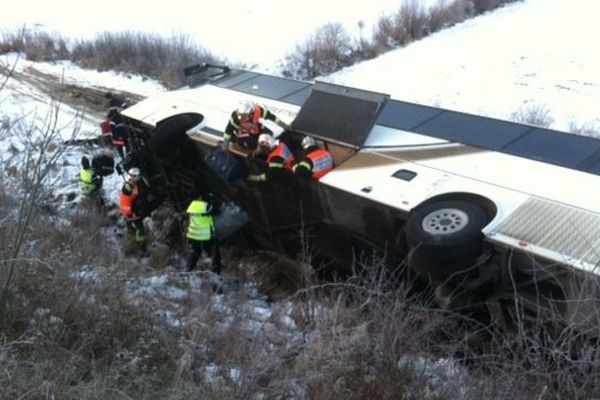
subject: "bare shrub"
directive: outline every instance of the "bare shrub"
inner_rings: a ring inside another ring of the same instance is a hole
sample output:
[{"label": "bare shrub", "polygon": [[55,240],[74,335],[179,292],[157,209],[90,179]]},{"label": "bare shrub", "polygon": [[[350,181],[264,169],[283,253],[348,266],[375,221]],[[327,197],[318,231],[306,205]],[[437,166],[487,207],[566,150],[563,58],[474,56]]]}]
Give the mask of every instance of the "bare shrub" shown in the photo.
[{"label": "bare shrub", "polygon": [[464,21],[474,15],[473,6],[471,0],[457,0],[449,2],[441,1],[431,7],[429,11],[429,31],[432,33],[451,26],[460,22]]},{"label": "bare shrub", "polygon": [[294,52],[286,57],[283,75],[301,79],[310,79],[323,74],[328,74],[354,63],[375,57],[394,48],[401,47],[442,29],[463,21],[470,17],[518,0],[489,0],[481,2],[470,0],[441,0],[436,4],[427,9],[420,0],[411,0],[402,3],[397,12],[383,16],[377,21],[370,40],[363,38],[354,41],[354,45],[342,45],[337,52],[329,45],[339,40],[329,40],[332,36],[344,38],[347,43],[352,43],[351,38],[339,28],[332,28],[338,24],[332,24],[321,28],[310,38],[302,44],[297,46]]},{"label": "bare shrub", "polygon": [[600,128],[597,123],[589,122],[581,123],[573,120],[569,122],[568,131],[575,134],[600,138]]},{"label": "bare shrub", "polygon": [[382,53],[396,46],[393,33],[395,29],[394,24],[393,18],[390,16],[383,16],[378,20],[374,29],[373,40],[374,44],[381,54]]},{"label": "bare shrub", "polygon": [[95,68],[101,70],[116,70],[148,76],[159,80],[168,86],[181,84],[184,78],[182,72],[184,67],[197,62],[220,63],[223,62],[206,50],[194,43],[188,35],[180,34],[167,38],[154,34],[127,31],[123,32],[107,32],[100,34],[93,40],[82,40],[75,43],[72,50],[71,59],[87,68]]},{"label": "bare shrub", "polygon": [[511,114],[510,119],[516,122],[537,126],[542,127],[549,127],[554,121],[554,120],[550,113],[550,109],[544,104],[538,103],[527,103]]},{"label": "bare shrub", "polygon": [[486,12],[503,6],[507,4],[512,3],[516,1],[523,1],[521,0],[470,0],[472,1],[475,14],[478,15]]},{"label": "bare shrub", "polygon": [[68,53],[67,42],[57,33],[52,33],[22,29],[21,31],[4,32],[0,41],[0,54],[15,52],[24,53],[29,60],[36,61],[48,61],[66,58]]},{"label": "bare shrub", "polygon": [[296,46],[295,51],[286,57],[286,63],[284,75],[295,77],[313,77],[333,72],[349,65],[352,58],[353,48],[351,44],[352,41],[344,27],[339,23],[332,23],[324,25],[320,28],[302,44]]},{"label": "bare shrub", "polygon": [[397,43],[401,45],[409,41],[419,40],[427,34],[428,27],[427,20],[427,14],[423,5],[423,3],[417,0],[409,0],[403,2],[399,10],[394,19],[396,28],[399,29]]}]

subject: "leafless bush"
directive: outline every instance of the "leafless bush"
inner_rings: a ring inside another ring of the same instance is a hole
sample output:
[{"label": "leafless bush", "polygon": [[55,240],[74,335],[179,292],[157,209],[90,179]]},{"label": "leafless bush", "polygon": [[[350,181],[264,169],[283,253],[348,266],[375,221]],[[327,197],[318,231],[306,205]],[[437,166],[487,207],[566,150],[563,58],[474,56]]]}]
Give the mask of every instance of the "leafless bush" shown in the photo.
[{"label": "leafless bush", "polygon": [[568,131],[575,134],[600,138],[600,128],[597,123],[591,122],[582,123],[575,121],[569,121],[569,126]]},{"label": "leafless bush", "polygon": [[338,23],[332,23],[320,28],[308,39],[296,47],[295,51],[287,56],[283,71],[284,75],[301,79],[311,79],[320,75],[331,73],[354,63],[375,57],[391,49],[403,46],[439,30],[448,27],[484,12],[518,0],[489,0],[481,3],[470,0],[441,0],[427,10],[419,0],[412,0],[402,3],[397,12],[382,16],[376,23],[370,40],[362,38],[353,41]]},{"label": "leafless bush", "polygon": [[68,59],[84,67],[101,70],[114,70],[142,75],[159,80],[167,86],[175,86],[184,83],[183,68],[192,64],[203,62],[222,64],[226,63],[193,41],[191,37],[185,34],[175,34],[170,37],[163,37],[159,35],[128,31],[120,32],[107,32],[100,34],[94,39],[68,40],[57,34],[23,29],[15,32],[5,32],[0,40],[0,54],[15,52],[24,54],[28,59],[36,61],[50,61]]},{"label": "leafless bush", "polygon": [[184,67],[197,62],[219,63],[223,62],[206,50],[194,43],[189,36],[182,34],[166,38],[159,35],[125,31],[120,33],[106,32],[99,35],[93,40],[82,40],[75,43],[70,58],[85,67],[103,70],[116,70],[138,74],[158,79],[166,85],[171,86],[184,82],[182,72]]},{"label": "leafless bush", "polygon": [[520,0],[470,0],[472,1],[475,14],[478,15],[486,12],[503,6],[507,4],[512,3],[516,1],[522,1]]},{"label": "leafless bush", "polygon": [[440,1],[429,9],[429,32],[433,33],[461,22],[475,15],[475,14],[471,0],[457,0],[453,1]]},{"label": "leafless bush", "polygon": [[538,103],[527,103],[516,111],[512,113],[510,119],[516,122],[528,124],[541,127],[549,127],[554,121],[554,120],[550,113],[550,109],[544,104]]},{"label": "leafless bush", "polygon": [[337,23],[331,23],[321,27],[310,37],[302,44],[297,46],[294,52],[287,56],[284,74],[288,76],[299,77],[312,77],[333,72],[349,65],[352,58],[353,49],[351,45],[352,41],[347,32],[341,24]]},{"label": "leafless bush", "polygon": [[2,38],[0,38],[0,54],[15,52],[23,53],[29,59],[33,61],[47,61],[67,58],[68,52],[67,43],[59,34],[40,31],[34,31],[23,29],[19,31],[7,32],[3,32]]}]

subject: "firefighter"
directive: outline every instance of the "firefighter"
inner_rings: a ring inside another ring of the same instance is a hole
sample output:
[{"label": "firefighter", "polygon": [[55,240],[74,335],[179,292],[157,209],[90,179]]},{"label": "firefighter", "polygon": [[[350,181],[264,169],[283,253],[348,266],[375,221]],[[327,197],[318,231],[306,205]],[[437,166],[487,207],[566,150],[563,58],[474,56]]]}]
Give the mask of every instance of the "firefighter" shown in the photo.
[{"label": "firefighter", "polygon": [[122,187],[119,199],[120,213],[126,220],[128,234],[133,237],[134,241],[143,255],[147,256],[147,242],[143,220],[145,216],[140,210],[140,207],[136,203],[140,197],[140,193],[144,190],[143,186],[143,182],[140,169],[136,167],[132,167],[127,172],[127,177]]},{"label": "firefighter", "polygon": [[105,96],[109,99],[108,106],[108,110],[106,118],[110,121],[112,145],[116,150],[122,160],[124,160],[128,147],[127,129],[125,126],[123,118],[121,114],[122,110],[127,107],[127,102],[111,93],[109,93]]},{"label": "firefighter", "polygon": [[286,169],[292,171],[296,160],[294,155],[284,141],[274,139],[270,134],[260,134],[258,141],[258,148],[253,155],[258,158],[264,154],[267,167],[268,167],[266,171],[259,174],[252,174],[247,177],[247,180],[254,182],[262,182],[267,180],[267,176],[270,171],[276,171],[271,168],[281,171],[282,169]]},{"label": "firefighter", "polygon": [[268,128],[264,126],[261,120],[269,120],[274,122],[285,129],[289,129],[289,126],[272,113],[263,107],[248,101],[244,100],[239,103],[238,108],[232,112],[223,136],[223,149],[227,151],[230,143],[236,143],[242,147],[254,150],[257,146],[258,138],[261,133],[273,134]]},{"label": "firefighter", "polygon": [[97,208],[100,209],[104,206],[104,201],[102,191],[103,177],[92,167],[89,159],[84,155],[81,160],[80,181],[82,192],[84,192],[88,198],[92,199]]},{"label": "firefighter", "polygon": [[294,171],[298,176],[311,177],[319,179],[333,169],[333,159],[330,153],[326,150],[319,147],[316,142],[315,139],[309,136],[305,136],[301,143],[303,150],[303,157],[294,167]]},{"label": "firefighter", "polygon": [[216,237],[214,215],[218,214],[218,208],[211,203],[203,200],[202,195],[191,202],[187,209],[188,218],[187,237],[191,250],[187,266],[187,271],[192,271],[195,269],[197,262],[203,253],[210,257],[212,265],[212,271],[217,274],[221,273],[222,266],[219,245]]}]

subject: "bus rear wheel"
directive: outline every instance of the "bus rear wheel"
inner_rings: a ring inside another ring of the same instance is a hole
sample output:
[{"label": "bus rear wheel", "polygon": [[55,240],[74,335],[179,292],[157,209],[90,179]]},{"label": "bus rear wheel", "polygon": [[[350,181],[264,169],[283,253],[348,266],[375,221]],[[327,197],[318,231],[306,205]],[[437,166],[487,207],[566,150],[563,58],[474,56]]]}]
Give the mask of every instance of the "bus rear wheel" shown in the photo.
[{"label": "bus rear wheel", "polygon": [[475,203],[459,200],[444,200],[430,203],[416,209],[409,217],[406,227],[406,238],[409,248],[416,258],[421,259],[425,262],[444,264],[445,263],[458,264],[476,259],[482,251],[483,245],[483,235],[481,231],[486,222],[486,215],[483,209]]}]

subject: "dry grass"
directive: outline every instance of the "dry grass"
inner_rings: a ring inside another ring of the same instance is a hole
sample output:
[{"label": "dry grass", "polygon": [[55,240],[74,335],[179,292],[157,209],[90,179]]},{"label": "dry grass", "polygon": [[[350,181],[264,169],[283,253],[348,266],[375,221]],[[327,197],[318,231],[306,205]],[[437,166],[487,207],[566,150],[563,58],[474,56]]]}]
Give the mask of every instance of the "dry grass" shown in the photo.
[{"label": "dry grass", "polygon": [[[9,398],[26,394],[31,398],[185,398],[237,399],[244,398],[348,399],[378,398],[471,399],[587,398],[598,390],[600,365],[595,344],[565,328],[556,336],[547,336],[541,326],[529,325],[510,333],[434,306],[430,298],[397,283],[402,270],[391,270],[375,260],[372,265],[358,266],[348,280],[317,282],[313,274],[303,284],[279,294],[278,300],[268,306],[251,281],[259,276],[266,286],[283,278],[258,258],[244,261],[245,280],[226,283],[219,302],[208,285],[204,290],[193,289],[191,278],[160,266],[135,267],[137,261],[115,254],[101,224],[89,224],[89,215],[76,212],[61,214],[61,225],[69,229],[54,230],[55,216],[40,214],[32,228],[35,233],[21,258],[12,286],[8,323],[2,328],[0,397]],[[158,293],[132,297],[132,283],[157,275],[168,275],[171,282],[188,293],[173,309]],[[94,244],[70,252],[63,242],[80,243],[82,237],[93,239]],[[170,308],[177,314],[180,325],[169,324],[160,310]],[[224,251],[230,266],[237,254],[229,247]],[[11,234],[7,224],[3,225],[1,237]],[[286,275],[303,276],[302,268]],[[262,309],[261,318],[256,317],[256,307]],[[11,203],[3,197],[2,209]]]}]

